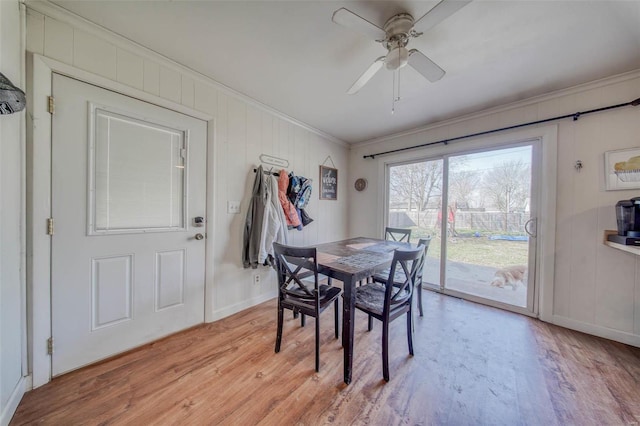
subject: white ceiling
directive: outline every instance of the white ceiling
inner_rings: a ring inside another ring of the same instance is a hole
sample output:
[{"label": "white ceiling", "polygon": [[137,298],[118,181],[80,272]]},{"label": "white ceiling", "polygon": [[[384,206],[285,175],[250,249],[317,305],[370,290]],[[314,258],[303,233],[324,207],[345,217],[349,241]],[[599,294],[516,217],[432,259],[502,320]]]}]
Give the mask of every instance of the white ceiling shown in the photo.
[{"label": "white ceiling", "polygon": [[363,141],[608,76],[640,68],[640,0],[624,1],[495,1],[475,0],[419,38],[411,40],[408,48],[417,48],[441,66],[448,73],[439,81],[432,84],[407,66],[400,71],[401,99],[396,105],[396,113],[391,115],[392,72],[383,69],[356,95],[344,93],[374,59],[387,53],[381,45],[332,22],[332,12],[343,6],[380,26],[396,12],[410,12],[416,19],[432,8],[437,1],[80,1],[53,0],[56,4],[180,63],[294,118],[348,143]]}]

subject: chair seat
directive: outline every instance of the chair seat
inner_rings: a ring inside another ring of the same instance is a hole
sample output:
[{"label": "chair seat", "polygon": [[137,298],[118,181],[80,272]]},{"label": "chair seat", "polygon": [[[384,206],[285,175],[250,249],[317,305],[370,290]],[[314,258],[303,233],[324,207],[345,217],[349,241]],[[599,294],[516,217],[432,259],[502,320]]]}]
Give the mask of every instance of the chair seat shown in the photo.
[{"label": "chair seat", "polygon": [[[390,269],[386,269],[373,275],[373,281],[381,283],[386,283],[390,273]],[[397,271],[394,275],[394,283],[402,283],[406,281],[406,277],[403,271],[399,270],[401,271]]]},{"label": "chair seat", "polygon": [[[319,285],[320,299],[319,301],[321,309],[328,305],[336,299],[341,292],[341,288],[325,285]],[[301,297],[309,297],[309,295],[301,289],[296,289],[292,290],[288,291]],[[312,299],[303,301],[295,298],[295,304],[303,304],[313,306],[314,302]]]},{"label": "chair seat", "polygon": [[[389,275],[390,270],[385,270],[375,274],[371,277],[374,282],[382,283],[386,282]],[[394,277],[394,285],[400,284],[406,281],[406,277],[403,271],[397,271]],[[422,280],[418,279],[415,285],[422,288]],[[417,277],[420,278],[422,277]]]},{"label": "chair seat", "polygon": [[[385,286],[378,283],[370,283],[356,288],[355,299],[355,306],[363,311],[372,313],[380,316],[383,312],[385,297]],[[410,295],[407,291],[403,291],[403,293],[399,294],[397,298],[401,299]]]}]

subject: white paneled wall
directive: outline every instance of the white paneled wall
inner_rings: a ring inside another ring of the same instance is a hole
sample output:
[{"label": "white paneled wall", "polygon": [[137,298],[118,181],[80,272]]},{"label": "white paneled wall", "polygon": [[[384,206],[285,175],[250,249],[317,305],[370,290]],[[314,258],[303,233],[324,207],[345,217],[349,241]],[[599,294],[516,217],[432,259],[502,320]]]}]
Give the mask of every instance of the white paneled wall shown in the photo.
[{"label": "white paneled wall", "polygon": [[[314,221],[302,231],[293,230],[288,233],[293,244],[312,244],[346,237],[348,212],[346,199],[348,150],[344,144],[296,122],[158,55],[58,10],[54,10],[53,17],[30,8],[27,11],[27,50],[48,57],[213,116],[215,124],[215,166],[214,170],[215,196],[213,203],[215,223],[207,229],[214,240],[214,268],[213,306],[208,306],[208,317],[215,320],[276,296],[275,274],[265,267],[254,270],[242,268],[241,260],[243,229],[248,199],[254,178],[253,167],[259,164],[259,155],[263,153],[287,159],[290,164],[289,170],[313,179],[318,184],[319,165],[329,155],[340,172],[339,201],[319,201],[317,185],[307,210]],[[241,201],[241,214],[227,214],[227,201]],[[258,287],[252,283],[254,273],[260,273],[262,282]]]},{"label": "white paneled wall", "polygon": [[[25,111],[0,116],[0,320],[0,425],[8,424],[25,390],[25,380],[23,376],[23,362],[26,358],[23,344],[26,333],[24,261],[23,193],[24,151],[24,124]],[[14,84],[24,89],[21,62],[23,54],[20,37],[21,26],[20,7],[18,0],[0,2],[0,72]]]},{"label": "white paneled wall", "polygon": [[[640,346],[640,257],[607,247],[603,243],[604,230],[616,228],[614,206],[617,200],[640,196],[640,190],[604,191],[604,151],[640,147],[640,106],[624,108],[582,117],[577,121],[565,120],[558,122],[557,191],[555,252],[543,254],[554,258],[555,276],[550,286],[553,293],[553,317],[548,319],[560,325]],[[384,179],[379,164],[389,158],[363,159],[364,155],[522,123],[631,101],[640,97],[640,71],[605,80],[452,121],[401,136],[360,144],[351,151],[349,166],[351,176],[367,178],[371,182],[379,182]],[[351,235],[377,235],[379,218],[362,216],[358,212],[379,210],[382,202],[382,188],[374,188],[358,193],[349,188],[351,200],[360,207],[351,211],[349,229]],[[585,167],[578,173],[574,168],[575,160],[581,160]],[[427,155],[427,149],[415,151],[415,157]]]},{"label": "white paneled wall", "polygon": [[[290,160],[289,169],[300,175],[309,177],[318,182],[319,164],[330,155],[340,170],[346,170],[346,154],[344,148],[326,141],[307,130],[230,96],[218,94],[216,145],[219,171],[216,175],[216,186],[218,198],[224,202],[222,209],[226,209],[226,201],[243,200],[243,214],[246,206],[246,194],[250,193],[255,175],[252,166],[256,163],[258,154],[265,153]],[[259,297],[261,289],[249,284],[253,273],[260,273],[269,288],[275,289],[275,276],[263,268],[248,272],[237,267],[242,248],[242,235],[245,221],[244,215],[218,214],[216,229],[229,229],[228,233],[216,234],[216,245],[222,248],[216,251],[215,265],[217,269],[216,276],[225,281],[224,285],[216,286],[219,292],[214,295],[214,306],[216,311],[222,311],[226,309],[237,310],[234,306],[241,307],[245,302]],[[319,201],[316,187],[307,209],[314,221],[301,232],[295,230],[289,231],[290,244],[304,245],[346,237],[347,207],[345,196],[336,201]],[[341,182],[341,188],[346,188],[346,176]]]}]

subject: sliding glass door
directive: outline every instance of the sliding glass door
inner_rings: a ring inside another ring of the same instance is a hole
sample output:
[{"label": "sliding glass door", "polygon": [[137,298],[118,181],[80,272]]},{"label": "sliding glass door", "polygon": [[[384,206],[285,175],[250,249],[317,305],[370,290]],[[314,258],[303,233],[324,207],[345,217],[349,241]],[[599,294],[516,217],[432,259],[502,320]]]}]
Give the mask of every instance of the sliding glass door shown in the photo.
[{"label": "sliding glass door", "polygon": [[442,198],[443,166],[443,159],[436,159],[389,166],[389,197],[387,221],[389,227],[406,228],[412,228],[411,241],[415,243],[421,238],[431,238],[424,271],[423,282],[425,286],[440,287],[440,263],[441,255],[439,206]]},{"label": "sliding glass door", "polygon": [[431,241],[423,281],[423,287],[524,313],[532,313],[534,292],[536,181],[534,170],[537,140],[523,143],[476,151],[461,152],[436,158],[388,166],[388,201],[387,226],[412,228],[412,242],[430,235]]}]

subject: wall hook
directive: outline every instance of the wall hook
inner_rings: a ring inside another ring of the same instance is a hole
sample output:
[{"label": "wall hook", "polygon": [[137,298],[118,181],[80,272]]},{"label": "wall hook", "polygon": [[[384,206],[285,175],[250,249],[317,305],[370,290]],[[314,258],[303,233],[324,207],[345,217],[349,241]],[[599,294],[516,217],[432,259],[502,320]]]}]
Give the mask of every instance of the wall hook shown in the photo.
[{"label": "wall hook", "polygon": [[576,171],[580,172],[583,167],[583,164],[581,160],[576,160],[574,166],[574,167],[576,170]]}]

